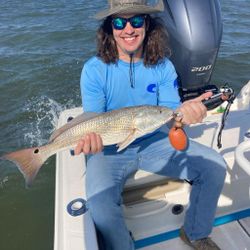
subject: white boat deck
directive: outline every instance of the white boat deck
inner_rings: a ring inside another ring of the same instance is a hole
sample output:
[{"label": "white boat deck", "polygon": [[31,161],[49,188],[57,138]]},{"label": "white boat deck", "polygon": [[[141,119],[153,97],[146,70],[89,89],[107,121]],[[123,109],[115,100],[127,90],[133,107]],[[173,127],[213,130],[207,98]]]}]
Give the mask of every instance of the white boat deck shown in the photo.
[{"label": "white boat deck", "polygon": [[[235,221],[221,226],[215,227],[212,234],[211,233],[211,238],[217,243],[222,250],[249,250],[250,248],[250,234],[249,236],[250,231],[246,232],[244,227],[241,226],[242,222],[241,220],[239,221]],[[187,250],[192,249],[184,243],[180,240],[181,239],[176,238],[171,240],[167,241],[147,247],[141,248],[144,250],[159,250],[166,249],[183,250]],[[245,218],[247,219],[243,219],[243,223],[248,225],[248,230],[249,228],[250,222],[250,218]]]},{"label": "white boat deck", "polygon": [[[57,217],[56,221],[59,222],[55,226],[56,234],[54,250],[79,250],[88,249],[93,250],[98,249],[96,245],[92,245],[95,243],[95,238],[93,238],[93,227],[89,226],[92,222],[87,211],[87,214],[76,217],[71,216],[67,211],[67,207],[70,201],[80,198],[85,197],[84,188],[84,170],[82,166],[79,162],[84,163],[84,156],[71,156],[69,151],[66,153],[62,151],[62,157],[58,156],[57,159],[60,165],[60,172],[57,167],[57,178],[59,178],[63,181],[57,183],[57,188],[56,186],[57,194],[56,213]],[[211,236],[218,244],[222,250],[250,250],[250,217],[235,221],[215,227]],[[136,249],[149,250],[165,249],[186,250],[191,249],[178,238],[167,240],[159,243]],[[85,248],[84,244],[92,246],[89,248]],[[166,218],[164,223],[168,224],[168,219]],[[84,216],[85,223],[82,221]],[[69,186],[65,184],[69,182]],[[150,244],[153,243],[151,239]],[[69,162],[71,167],[68,166]],[[58,192],[60,190],[64,192]],[[66,177],[67,181],[64,180]],[[144,242],[143,244],[148,244]]]},{"label": "white boat deck", "polygon": [[[228,119],[230,121],[225,128],[222,138],[223,148],[219,151],[228,163],[228,171],[223,191],[218,204],[218,209],[216,217],[218,226],[215,226],[211,236],[221,248],[223,250],[250,250],[250,175],[236,163],[234,155],[235,148],[243,141],[249,141],[248,135],[250,134],[250,109],[234,112],[234,107]],[[77,156],[72,156],[69,150],[57,154],[55,224],[55,231],[54,250],[97,250],[94,225],[88,211],[85,214],[74,217],[68,213],[67,208],[68,204],[73,200],[86,197],[85,192],[85,159],[83,155]],[[190,248],[183,243],[177,236],[177,230],[182,224],[184,212],[176,216],[171,212],[174,205],[181,204],[186,207],[188,202],[189,184],[185,183],[173,191],[166,193],[158,199],[153,199],[143,203],[134,203],[124,206],[124,213],[128,227],[132,232],[135,239],[136,249],[148,250],[165,249],[185,250]],[[209,115],[204,123],[195,126],[195,135],[191,128],[187,132],[190,137],[207,145],[215,148],[218,130],[221,114]],[[59,126],[66,123],[68,116],[76,117],[82,110],[79,108],[63,112],[60,119]],[[245,155],[250,162],[250,155],[248,151]],[[130,188],[134,180],[131,179],[129,184]],[[144,179],[146,173],[141,173]],[[79,204],[75,203],[76,209]],[[155,178],[151,176],[147,178]]]}]

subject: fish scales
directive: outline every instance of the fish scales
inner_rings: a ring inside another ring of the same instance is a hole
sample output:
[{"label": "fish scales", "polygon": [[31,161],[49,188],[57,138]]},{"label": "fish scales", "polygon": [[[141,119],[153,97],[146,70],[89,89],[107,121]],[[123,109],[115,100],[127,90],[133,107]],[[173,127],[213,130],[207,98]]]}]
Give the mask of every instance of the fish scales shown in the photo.
[{"label": "fish scales", "polygon": [[101,135],[104,145],[110,145],[110,144],[119,142],[119,138],[116,137],[123,137],[128,135],[131,130],[134,129],[132,117],[134,115],[128,115],[128,112],[123,114],[116,114],[112,116],[108,113],[106,113],[110,115],[102,116],[98,116],[94,118],[83,123],[77,125],[66,131],[57,137],[55,141],[66,142],[64,143],[74,144],[84,137],[85,134],[92,132],[94,132]]},{"label": "fish scales", "polygon": [[133,129],[135,129],[133,121],[134,114],[132,110],[127,110],[127,112],[119,112],[114,112],[113,116],[112,113],[105,113],[108,115],[102,116],[98,116],[87,121],[79,124],[69,129],[56,138],[53,142],[40,149],[47,155],[53,155],[56,151],[60,150],[64,150],[66,148],[74,147],[80,139],[84,137],[85,134],[92,132],[99,134],[102,137],[103,145],[110,145],[118,143],[122,141],[130,134]]},{"label": "fish scales", "polygon": [[6,154],[0,158],[9,160],[15,163],[24,176],[26,181],[26,186],[30,186],[40,168],[47,159],[47,158],[56,153],[67,148],[73,148],[83,136],[90,132],[95,132],[101,136],[104,146],[107,145],[117,144],[119,147],[117,151],[121,151],[138,138],[154,131],[173,118],[173,111],[165,107],[145,105],[144,106],[130,107],[108,112],[95,116],[77,117],[70,122],[54,132],[48,144],[42,146],[20,150]]}]

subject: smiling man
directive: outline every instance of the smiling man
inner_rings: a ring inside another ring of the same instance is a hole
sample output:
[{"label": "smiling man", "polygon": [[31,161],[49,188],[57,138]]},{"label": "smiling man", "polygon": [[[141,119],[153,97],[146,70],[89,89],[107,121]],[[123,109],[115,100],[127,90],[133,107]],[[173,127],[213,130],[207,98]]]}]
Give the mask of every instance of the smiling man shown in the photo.
[{"label": "smiling man", "polygon": [[113,31],[114,40],[115,40],[120,60],[128,61],[132,55],[135,61],[141,60],[143,51],[143,46],[142,46],[145,36],[146,31],[145,28],[145,21],[148,15],[121,15],[119,16],[114,16],[112,20],[112,24],[114,28]]},{"label": "smiling man", "polygon": [[[138,139],[124,150],[118,153],[116,146],[108,146],[103,148],[101,136],[93,133],[87,135],[79,141],[75,149],[75,154],[88,153],[86,179],[86,189],[89,209],[97,229],[100,249],[113,250],[134,250],[134,243],[126,226],[121,207],[123,187],[128,177],[139,169],[177,178],[190,180],[193,184],[190,196],[190,203],[180,235],[183,240],[195,249],[211,250],[220,248],[207,236],[211,233],[218,198],[224,183],[226,164],[220,155],[213,150],[197,143],[190,141],[188,148],[184,151],[177,151],[171,146],[166,132],[160,130]],[[135,0],[109,0],[109,8],[97,14],[97,18],[103,20],[97,32],[97,55],[88,60],[84,66],[81,77],[81,92],[84,111],[97,112],[104,112],[130,106],[147,105],[160,105],[179,110],[183,114],[182,123],[187,125],[199,122],[206,116],[206,109],[201,101],[212,94],[206,93],[195,99],[181,103],[178,93],[177,75],[174,66],[168,58],[170,51],[167,32],[160,19],[152,16],[155,12],[164,11],[164,6],[162,0],[157,1]]]}]

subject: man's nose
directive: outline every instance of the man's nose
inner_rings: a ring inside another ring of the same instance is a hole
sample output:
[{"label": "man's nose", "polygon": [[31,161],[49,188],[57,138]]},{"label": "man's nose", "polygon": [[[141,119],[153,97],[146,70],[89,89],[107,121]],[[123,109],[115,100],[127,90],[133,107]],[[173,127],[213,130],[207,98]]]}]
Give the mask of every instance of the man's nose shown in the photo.
[{"label": "man's nose", "polygon": [[128,34],[132,34],[136,31],[135,30],[131,24],[129,23],[131,22],[127,22],[126,27],[125,25],[124,32],[126,32]]}]

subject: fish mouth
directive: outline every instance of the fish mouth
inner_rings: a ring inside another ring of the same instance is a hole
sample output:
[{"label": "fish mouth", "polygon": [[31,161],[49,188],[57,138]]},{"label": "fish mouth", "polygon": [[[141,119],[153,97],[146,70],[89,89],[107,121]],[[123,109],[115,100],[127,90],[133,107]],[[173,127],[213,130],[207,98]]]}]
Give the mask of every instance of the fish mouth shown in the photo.
[{"label": "fish mouth", "polygon": [[174,119],[177,118],[181,120],[183,119],[183,113],[179,111],[173,111],[173,114],[172,115]]}]

